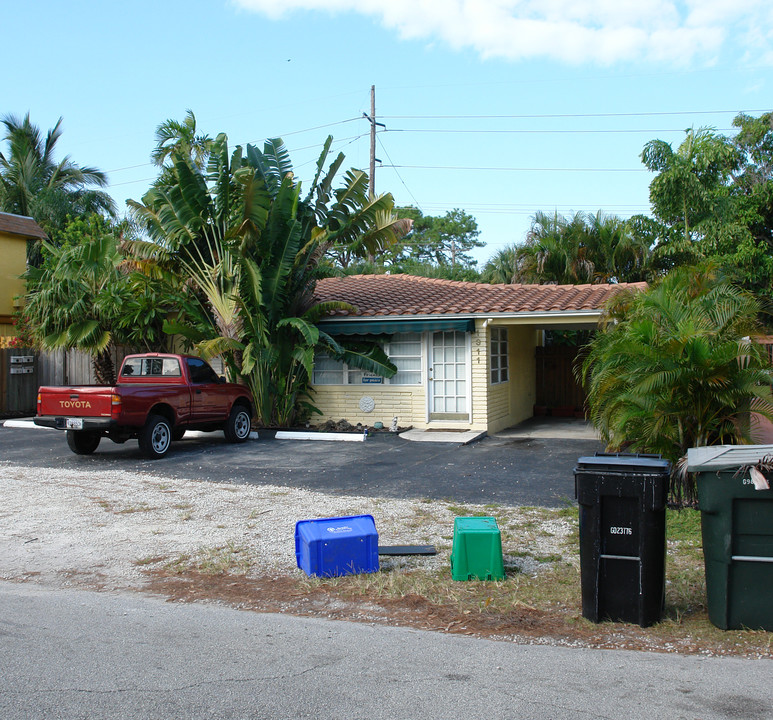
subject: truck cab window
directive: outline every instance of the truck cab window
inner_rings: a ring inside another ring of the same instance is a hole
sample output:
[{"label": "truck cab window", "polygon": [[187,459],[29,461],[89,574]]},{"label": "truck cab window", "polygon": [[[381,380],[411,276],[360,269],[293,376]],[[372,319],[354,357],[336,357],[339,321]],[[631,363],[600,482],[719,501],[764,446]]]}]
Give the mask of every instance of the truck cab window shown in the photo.
[{"label": "truck cab window", "polygon": [[207,363],[200,359],[196,358],[187,358],[186,360],[191,382],[195,384],[218,383],[219,379],[217,375]]}]

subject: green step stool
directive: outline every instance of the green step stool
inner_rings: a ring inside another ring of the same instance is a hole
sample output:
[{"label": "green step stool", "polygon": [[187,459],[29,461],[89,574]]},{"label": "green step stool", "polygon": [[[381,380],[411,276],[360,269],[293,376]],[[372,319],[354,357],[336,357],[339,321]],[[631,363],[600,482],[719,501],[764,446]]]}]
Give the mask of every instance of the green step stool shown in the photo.
[{"label": "green step stool", "polygon": [[454,524],[453,546],[450,559],[453,580],[465,581],[470,579],[489,580],[500,580],[504,578],[504,571],[501,536],[496,519],[492,517],[455,517]]}]

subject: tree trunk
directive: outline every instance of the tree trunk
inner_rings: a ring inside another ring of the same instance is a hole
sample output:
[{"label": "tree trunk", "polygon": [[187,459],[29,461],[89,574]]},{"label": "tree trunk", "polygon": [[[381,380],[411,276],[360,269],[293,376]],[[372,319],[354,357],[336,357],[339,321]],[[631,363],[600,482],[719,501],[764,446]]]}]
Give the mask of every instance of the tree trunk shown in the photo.
[{"label": "tree trunk", "polygon": [[110,350],[106,349],[92,357],[92,364],[95,376],[95,380],[98,385],[110,386],[115,385],[115,368]]}]

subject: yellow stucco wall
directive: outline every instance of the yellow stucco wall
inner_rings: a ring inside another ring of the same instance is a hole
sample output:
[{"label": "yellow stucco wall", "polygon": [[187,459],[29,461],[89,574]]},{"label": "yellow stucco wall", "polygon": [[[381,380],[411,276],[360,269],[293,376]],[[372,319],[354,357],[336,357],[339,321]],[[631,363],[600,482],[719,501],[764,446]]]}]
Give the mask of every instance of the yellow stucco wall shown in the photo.
[{"label": "yellow stucco wall", "polygon": [[[486,351],[486,375],[485,380],[488,386],[487,427],[488,432],[496,432],[532,417],[535,394],[535,349],[538,338],[538,331],[528,326],[510,326],[508,330],[508,359],[509,381],[491,386],[488,372],[489,356]],[[489,325],[488,330],[493,326]]]},{"label": "yellow stucco wall", "polygon": [[0,232],[0,335],[13,335],[13,328],[10,324],[10,317],[14,311],[14,297],[23,294],[25,290],[25,282],[18,277],[26,271],[26,246],[27,242],[25,238]]},{"label": "yellow stucco wall", "polygon": [[484,319],[482,318],[475,322],[475,331],[471,337],[471,372],[472,418],[471,429],[485,432],[488,428],[489,381],[488,383],[489,369],[488,331],[484,326]]},{"label": "yellow stucco wall", "polygon": [[511,399],[509,420],[508,425],[512,425],[532,417],[536,394],[536,350],[539,340],[539,331],[530,326],[516,326],[510,328],[508,340],[510,376],[510,395]]},{"label": "yellow stucco wall", "polygon": [[[398,424],[403,427],[411,426],[418,427],[426,427],[426,396],[424,386],[364,385],[317,385],[310,402],[323,412],[322,416],[314,414],[311,421],[316,424],[331,420],[336,421],[344,419],[353,424],[361,423],[372,427],[378,420],[386,427],[390,427],[394,416],[398,416]],[[371,413],[363,412],[359,407],[360,401],[365,395],[374,399],[375,407]]]},{"label": "yellow stucco wall", "polygon": [[[475,332],[470,336],[470,392],[472,412],[471,420],[466,422],[444,420],[427,423],[427,386],[355,385],[317,385],[311,402],[323,412],[322,416],[316,415],[311,419],[315,424],[331,420],[336,421],[344,419],[353,424],[360,423],[371,426],[378,420],[388,428],[396,414],[400,426],[411,426],[421,429],[429,427],[462,427],[473,430],[495,432],[515,424],[532,416],[535,397],[535,349],[538,337],[537,331],[529,326],[512,326],[508,328],[509,381],[494,385],[490,383],[489,337],[492,325],[484,326],[485,319],[476,320]],[[367,413],[360,410],[359,404],[363,395],[373,398],[375,405],[373,412]]]}]

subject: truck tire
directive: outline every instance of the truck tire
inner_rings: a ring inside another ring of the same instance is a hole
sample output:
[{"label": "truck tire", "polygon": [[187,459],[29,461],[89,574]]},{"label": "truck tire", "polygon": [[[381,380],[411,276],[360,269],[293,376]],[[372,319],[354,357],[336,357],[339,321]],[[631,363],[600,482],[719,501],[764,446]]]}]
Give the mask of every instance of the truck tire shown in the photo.
[{"label": "truck tire", "polygon": [[182,440],[186,432],[186,428],[174,428],[172,432],[172,441],[178,441]]},{"label": "truck tire", "polygon": [[164,457],[169,450],[172,440],[172,430],[170,422],[164,417],[159,415],[150,415],[140,433],[138,439],[140,449],[143,455],[151,459],[159,459]]},{"label": "truck tire", "polygon": [[66,437],[68,445],[74,454],[83,455],[88,455],[93,453],[99,445],[101,438],[100,434],[85,431],[67,430]]},{"label": "truck tire", "polygon": [[251,416],[249,408],[240,404],[233,407],[228,419],[223,427],[226,441],[230,443],[241,443],[246,441],[249,437],[251,430]]}]

